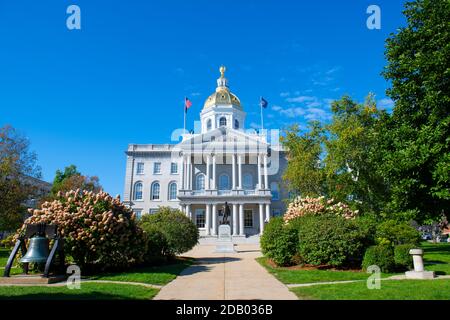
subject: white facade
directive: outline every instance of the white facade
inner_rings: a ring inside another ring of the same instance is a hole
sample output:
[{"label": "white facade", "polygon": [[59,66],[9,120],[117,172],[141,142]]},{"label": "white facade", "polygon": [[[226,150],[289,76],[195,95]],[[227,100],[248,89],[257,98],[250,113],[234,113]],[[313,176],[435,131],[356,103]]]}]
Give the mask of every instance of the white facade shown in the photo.
[{"label": "white facade", "polygon": [[278,144],[272,145],[267,142],[266,133],[262,134],[245,130],[245,113],[238,98],[228,88],[227,80],[224,76],[225,68],[221,67],[221,76],[218,80],[216,90],[206,101],[203,109],[200,114],[201,133],[184,134],[179,144],[148,144],[142,145],[130,144],[126,152],[127,158],[124,200],[138,216],[156,211],[160,205],[180,209],[196,223],[202,236],[217,236],[218,227],[223,218],[222,211],[225,201],[232,211],[229,220],[233,236],[237,237],[258,234],[262,232],[264,225],[272,216],[282,214],[286,208],[282,199],[286,199],[287,195],[282,188],[281,177],[286,164],[285,153]]}]

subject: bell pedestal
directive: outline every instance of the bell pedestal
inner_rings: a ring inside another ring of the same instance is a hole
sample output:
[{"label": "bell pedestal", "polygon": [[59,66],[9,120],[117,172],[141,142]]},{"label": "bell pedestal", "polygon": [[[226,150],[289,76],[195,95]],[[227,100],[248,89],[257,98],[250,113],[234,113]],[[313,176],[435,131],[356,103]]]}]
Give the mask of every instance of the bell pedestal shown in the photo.
[{"label": "bell pedestal", "polygon": [[51,284],[66,281],[67,277],[66,275],[52,276],[46,278],[41,275],[16,275],[8,277],[0,277],[0,284],[23,285],[40,285]]}]

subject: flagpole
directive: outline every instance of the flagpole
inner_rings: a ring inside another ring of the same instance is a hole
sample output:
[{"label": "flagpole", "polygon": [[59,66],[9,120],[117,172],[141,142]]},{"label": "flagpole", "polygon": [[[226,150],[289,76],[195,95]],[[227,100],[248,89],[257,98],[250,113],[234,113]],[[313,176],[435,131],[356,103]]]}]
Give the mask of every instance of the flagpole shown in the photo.
[{"label": "flagpole", "polygon": [[186,130],[186,98],[185,98],[183,107],[184,115],[184,127],[183,134],[185,134]]}]

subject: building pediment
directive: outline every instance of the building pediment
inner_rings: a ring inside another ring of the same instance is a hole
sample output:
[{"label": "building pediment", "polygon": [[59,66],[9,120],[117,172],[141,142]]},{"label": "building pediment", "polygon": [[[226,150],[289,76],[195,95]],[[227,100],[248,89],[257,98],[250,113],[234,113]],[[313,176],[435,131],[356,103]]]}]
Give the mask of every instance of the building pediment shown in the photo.
[{"label": "building pediment", "polygon": [[221,127],[205,133],[197,134],[193,134],[189,136],[185,136],[183,141],[177,146],[179,150],[185,153],[197,153],[201,152],[216,153],[268,153],[269,144],[266,141],[265,136],[250,132],[246,132],[241,130],[236,130],[224,127]]}]

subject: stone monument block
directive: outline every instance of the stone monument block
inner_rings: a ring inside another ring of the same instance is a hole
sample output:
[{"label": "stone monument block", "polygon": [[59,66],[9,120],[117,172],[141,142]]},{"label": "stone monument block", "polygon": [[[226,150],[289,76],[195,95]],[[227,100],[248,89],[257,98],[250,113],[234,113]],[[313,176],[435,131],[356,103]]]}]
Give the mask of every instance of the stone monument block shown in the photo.
[{"label": "stone monument block", "polygon": [[234,248],[234,245],[232,241],[231,233],[231,229],[229,225],[225,224],[219,226],[218,233],[218,238],[216,242],[216,247],[215,252],[222,253],[231,253],[236,252]]}]

